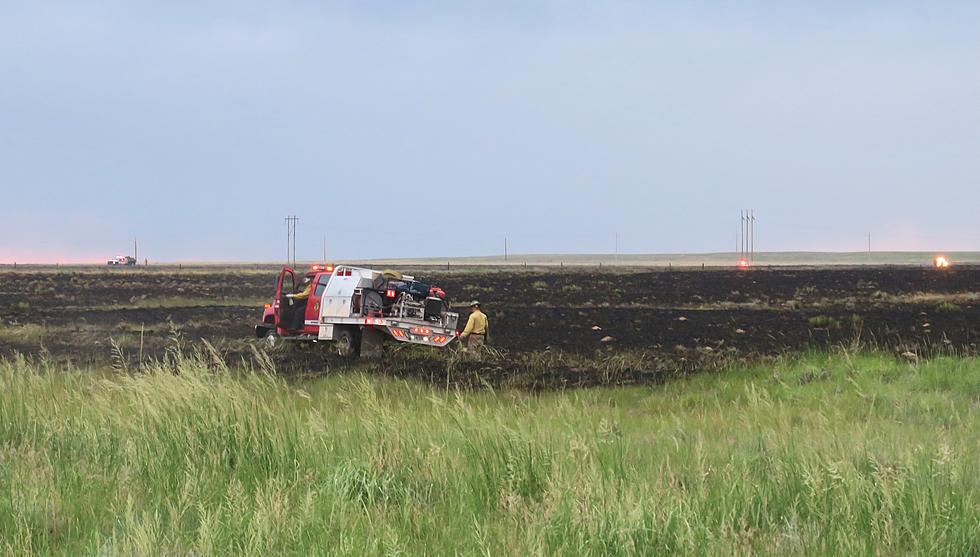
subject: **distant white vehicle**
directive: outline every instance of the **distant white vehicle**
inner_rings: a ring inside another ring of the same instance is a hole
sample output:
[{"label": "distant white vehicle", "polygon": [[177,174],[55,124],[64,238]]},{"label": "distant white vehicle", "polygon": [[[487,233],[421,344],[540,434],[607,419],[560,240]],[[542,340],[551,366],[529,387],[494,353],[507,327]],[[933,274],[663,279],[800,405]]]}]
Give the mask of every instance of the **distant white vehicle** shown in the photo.
[{"label": "distant white vehicle", "polygon": [[134,257],[126,255],[119,255],[107,261],[107,265],[112,266],[136,266],[136,260]]}]

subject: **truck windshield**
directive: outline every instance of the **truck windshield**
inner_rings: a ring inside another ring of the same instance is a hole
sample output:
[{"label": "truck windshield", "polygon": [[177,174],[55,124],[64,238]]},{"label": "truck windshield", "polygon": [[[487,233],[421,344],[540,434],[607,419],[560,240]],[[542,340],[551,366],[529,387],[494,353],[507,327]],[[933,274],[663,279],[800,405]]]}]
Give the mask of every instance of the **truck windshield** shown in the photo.
[{"label": "truck windshield", "polygon": [[330,278],[330,274],[321,274],[318,278],[313,295],[318,297],[322,295],[325,289]]}]

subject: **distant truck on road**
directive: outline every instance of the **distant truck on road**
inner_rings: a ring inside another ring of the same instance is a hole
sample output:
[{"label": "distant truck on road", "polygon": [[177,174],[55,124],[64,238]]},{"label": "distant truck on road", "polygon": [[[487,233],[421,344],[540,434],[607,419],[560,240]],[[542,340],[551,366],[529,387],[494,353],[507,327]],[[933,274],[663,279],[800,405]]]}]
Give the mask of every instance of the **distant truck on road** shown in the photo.
[{"label": "distant truck on road", "polygon": [[327,265],[314,265],[299,281],[295,270],[285,266],[279,274],[273,301],[265,306],[262,320],[255,328],[256,337],[267,339],[268,346],[274,347],[282,341],[332,342],[337,355],[347,357],[360,356],[362,349],[376,351],[385,340],[444,348],[457,337],[458,313],[451,312],[443,290],[394,271],[381,271],[345,265]]},{"label": "distant truck on road", "polygon": [[107,261],[107,265],[112,266],[135,266],[137,261],[135,257],[130,256],[126,255],[119,255]]}]

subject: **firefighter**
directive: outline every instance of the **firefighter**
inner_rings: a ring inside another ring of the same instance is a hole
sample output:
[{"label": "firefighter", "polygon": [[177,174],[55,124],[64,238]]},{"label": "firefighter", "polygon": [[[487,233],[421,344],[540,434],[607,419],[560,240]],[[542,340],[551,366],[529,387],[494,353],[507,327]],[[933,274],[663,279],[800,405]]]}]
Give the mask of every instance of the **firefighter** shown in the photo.
[{"label": "firefighter", "polygon": [[305,320],[306,308],[308,300],[312,292],[313,285],[312,276],[306,276],[300,286],[303,289],[295,293],[286,294],[286,298],[290,299],[290,303],[285,312],[285,321],[290,324],[290,328],[298,330],[303,328]]},{"label": "firefighter", "polygon": [[471,312],[464,330],[459,339],[463,342],[464,349],[476,349],[485,344],[488,331],[488,320],[486,315],[481,310],[480,301],[474,301],[470,306]]},{"label": "firefighter", "polygon": [[291,298],[294,300],[307,300],[312,292],[312,276],[305,276],[302,285],[303,289],[297,293],[287,294],[287,298]]}]

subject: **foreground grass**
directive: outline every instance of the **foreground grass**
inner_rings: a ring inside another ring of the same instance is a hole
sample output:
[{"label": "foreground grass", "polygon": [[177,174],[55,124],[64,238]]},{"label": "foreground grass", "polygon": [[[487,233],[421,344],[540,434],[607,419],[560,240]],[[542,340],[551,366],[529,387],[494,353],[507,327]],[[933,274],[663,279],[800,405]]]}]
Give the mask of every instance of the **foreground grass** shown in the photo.
[{"label": "foreground grass", "polygon": [[296,384],[271,375],[268,363],[251,373],[234,375],[206,354],[157,365],[144,374],[126,376],[58,369],[14,359],[0,363],[0,553],[21,554],[447,554],[832,554],[903,553],[974,554],[980,551],[980,415],[980,360],[948,358],[911,366],[883,356],[814,356],[780,365],[696,376],[659,386],[529,394],[519,391],[450,393],[421,384],[360,375],[337,376]]}]

